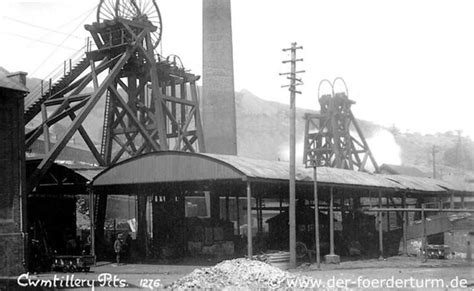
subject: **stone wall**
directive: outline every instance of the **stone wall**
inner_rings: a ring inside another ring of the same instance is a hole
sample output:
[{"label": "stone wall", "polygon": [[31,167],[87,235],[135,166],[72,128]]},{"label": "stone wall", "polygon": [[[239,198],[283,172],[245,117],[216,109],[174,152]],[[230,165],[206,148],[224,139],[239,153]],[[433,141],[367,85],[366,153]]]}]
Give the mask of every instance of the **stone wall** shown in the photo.
[{"label": "stone wall", "polygon": [[0,88],[0,200],[0,276],[16,276],[24,271],[24,262],[25,256],[22,219],[24,213],[21,209],[23,206],[20,195],[24,188],[24,136],[23,113],[23,92],[4,88]]},{"label": "stone wall", "polygon": [[454,256],[458,258],[466,258],[468,245],[468,241],[470,240],[471,250],[474,243],[474,234],[468,230],[453,230],[444,234],[444,240],[445,244],[449,246],[452,252],[454,252]]}]

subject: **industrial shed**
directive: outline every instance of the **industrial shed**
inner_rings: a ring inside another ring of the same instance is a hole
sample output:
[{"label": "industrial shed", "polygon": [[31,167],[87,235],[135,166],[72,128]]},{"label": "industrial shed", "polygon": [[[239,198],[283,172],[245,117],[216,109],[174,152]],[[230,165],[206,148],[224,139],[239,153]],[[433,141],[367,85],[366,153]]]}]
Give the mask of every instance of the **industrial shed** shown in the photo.
[{"label": "industrial shed", "polygon": [[[279,210],[282,214],[288,194],[289,167],[287,162],[259,160],[235,156],[169,151],[161,151],[138,156],[119,163],[103,171],[92,180],[93,195],[137,195],[138,205],[138,239],[145,256],[147,249],[156,249],[167,244],[161,238],[175,232],[175,239],[167,241],[175,246],[182,242],[180,254],[186,254],[192,249],[203,247],[206,243],[212,245],[216,238],[223,241],[217,248],[226,248],[226,242],[231,239],[232,233],[240,235],[241,230],[247,237],[247,255],[253,254],[255,232],[260,233],[263,228],[263,210]],[[317,181],[321,211],[325,211],[330,216],[329,221],[333,221],[335,210],[340,211],[343,217],[348,217],[354,221],[355,213],[366,207],[405,207],[411,199],[413,206],[425,201],[447,199],[455,195],[468,195],[462,190],[445,182],[431,179],[396,175],[381,175],[326,167],[317,169]],[[194,196],[204,192],[209,196],[211,222],[196,225],[191,230],[188,220],[184,221],[185,217],[185,197]],[[296,168],[296,198],[308,201],[307,206],[311,207],[313,192],[313,170],[301,166]],[[162,241],[151,247],[147,245],[147,202],[152,203],[153,221],[153,239]],[[406,219],[397,214],[392,223],[388,214],[383,231],[389,232],[391,224],[400,225],[400,220],[405,221],[402,228],[406,228]],[[233,208],[237,204],[237,224],[229,224]],[[189,236],[200,237],[202,244],[189,244]],[[254,229],[252,219],[256,212],[258,228]],[[263,201],[280,201],[273,208]],[[334,241],[335,225],[330,225],[330,230]],[[202,233],[194,235],[194,228],[202,229]],[[246,226],[242,229],[242,218],[246,216]],[[246,206],[239,205],[241,199],[245,200]],[[245,209],[244,215],[240,216],[239,209]],[[165,253],[170,251],[165,248],[160,252]],[[230,200],[235,202],[230,208]]]}]

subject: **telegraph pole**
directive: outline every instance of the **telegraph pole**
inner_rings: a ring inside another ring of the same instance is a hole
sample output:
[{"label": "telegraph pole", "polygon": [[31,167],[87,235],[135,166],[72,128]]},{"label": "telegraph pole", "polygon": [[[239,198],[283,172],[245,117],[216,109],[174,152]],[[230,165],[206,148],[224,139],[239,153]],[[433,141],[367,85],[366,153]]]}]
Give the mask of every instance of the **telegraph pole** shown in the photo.
[{"label": "telegraph pole", "polygon": [[290,48],[283,49],[283,52],[291,51],[291,59],[283,61],[281,62],[285,64],[290,62],[291,66],[291,71],[286,73],[280,73],[280,75],[290,75],[286,78],[290,80],[290,84],[282,86],[282,88],[287,87],[290,92],[290,142],[289,140],[290,148],[290,166],[289,170],[290,174],[289,181],[289,236],[290,258],[290,268],[296,268],[296,235],[295,198],[295,142],[296,123],[295,116],[296,116],[295,99],[296,93],[301,94],[301,92],[296,90],[296,86],[303,84],[301,79],[296,77],[298,73],[302,73],[305,71],[296,71],[296,63],[304,59],[296,59],[296,50],[304,48],[301,46],[297,46],[297,42],[293,42]]},{"label": "telegraph pole", "polygon": [[432,147],[432,161],[433,175],[433,179],[436,179],[436,154],[437,150],[436,152],[436,147],[434,144]]}]

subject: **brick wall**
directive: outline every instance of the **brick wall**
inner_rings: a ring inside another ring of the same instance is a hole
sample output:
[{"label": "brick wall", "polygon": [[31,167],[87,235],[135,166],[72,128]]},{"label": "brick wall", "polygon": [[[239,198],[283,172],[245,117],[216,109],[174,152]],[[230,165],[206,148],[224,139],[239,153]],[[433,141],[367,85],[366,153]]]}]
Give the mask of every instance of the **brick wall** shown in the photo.
[{"label": "brick wall", "polygon": [[20,193],[24,187],[24,136],[23,113],[23,92],[0,88],[0,196],[0,276],[16,276],[24,271],[23,264],[25,256],[22,229],[22,220],[21,216],[25,212],[20,210],[23,205],[20,201],[21,197]]}]

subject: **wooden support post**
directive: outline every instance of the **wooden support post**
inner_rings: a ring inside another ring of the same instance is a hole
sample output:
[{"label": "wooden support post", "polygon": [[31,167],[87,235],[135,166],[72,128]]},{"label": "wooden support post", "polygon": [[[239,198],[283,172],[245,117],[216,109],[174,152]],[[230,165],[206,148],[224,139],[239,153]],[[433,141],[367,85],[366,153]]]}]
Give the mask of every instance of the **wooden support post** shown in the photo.
[{"label": "wooden support post", "polygon": [[104,239],[104,231],[105,221],[107,206],[107,194],[98,194],[95,199],[97,200],[97,207],[93,209],[96,211],[96,215],[95,213],[96,221],[94,222],[95,226],[95,239],[96,245],[100,244],[103,245]]},{"label": "wooden support post", "polygon": [[[180,84],[180,98],[184,100],[188,99],[187,98],[187,89],[186,82],[185,84],[184,82]],[[180,108],[181,120],[181,124],[185,124],[186,122],[186,108],[184,104],[180,104],[179,106]],[[193,101],[195,101],[194,99]]]},{"label": "wooden support post", "polygon": [[[403,255],[406,256],[408,255],[407,244],[407,235],[408,217],[408,212],[403,212],[402,216],[403,218],[402,224],[403,234]],[[402,200],[402,208],[406,208],[406,193],[403,193]]]},{"label": "wooden support post", "polygon": [[[379,259],[383,259],[383,214],[380,210],[378,217],[379,217],[379,250],[380,256],[379,254]],[[382,190],[379,190],[379,208],[383,207],[382,206]]]},{"label": "wooden support post", "polygon": [[90,60],[91,76],[93,83],[94,90],[96,90],[99,86],[98,80],[97,78],[97,74],[94,61],[92,59]]},{"label": "wooden support post", "polygon": [[240,203],[239,199],[240,200],[238,195],[235,196],[236,204],[235,202],[236,208],[236,212],[237,228],[237,235],[240,236]]},{"label": "wooden support post", "polygon": [[251,183],[247,182],[246,188],[247,200],[247,242],[248,258],[251,259],[252,257],[253,252],[252,245],[252,213],[251,200],[252,196],[251,189]]},{"label": "wooden support post", "polygon": [[325,256],[325,259],[326,263],[338,263],[340,262],[340,258],[339,256],[335,254],[334,249],[334,198],[333,187],[330,187],[330,191],[329,212],[329,228],[330,234],[330,252],[329,254]]},{"label": "wooden support post", "polygon": [[262,200],[261,196],[257,196],[259,197],[256,197],[257,207],[257,233],[260,234],[262,233],[263,222],[262,211]]},{"label": "wooden support post", "polygon": [[46,121],[47,121],[48,117],[47,116],[47,111],[46,106],[43,102],[41,105],[42,120],[43,128],[44,149],[44,153],[47,155],[50,149],[50,143],[49,128]]},{"label": "wooden support post", "polygon": [[319,202],[317,184],[317,170],[316,163],[314,163],[313,165],[313,169],[314,191],[314,201],[315,223],[315,242],[316,260],[317,268],[320,269],[320,242],[319,235],[320,237],[319,230]]},{"label": "wooden support post", "polygon": [[229,194],[227,194],[225,198],[225,202],[226,214],[226,221],[229,221],[229,216],[230,218],[229,213]]},{"label": "wooden support post", "polygon": [[[387,228],[387,232],[388,234],[391,230],[391,212],[389,211],[388,210],[386,214]],[[387,194],[385,198],[386,207],[389,208],[390,208],[389,194]]]},{"label": "wooden support post", "polygon": [[427,260],[426,247],[427,242],[426,231],[426,224],[425,213],[424,208],[425,210],[425,204],[423,203],[421,208],[422,208],[421,212],[422,226],[423,231],[422,236],[422,257],[423,262],[426,262]]},{"label": "wooden support post", "polygon": [[334,255],[334,202],[333,187],[330,187],[330,194],[329,213],[329,219],[330,237],[330,255]]},{"label": "wooden support post", "polygon": [[464,209],[465,207],[465,196],[461,196],[461,208]]},{"label": "wooden support post", "polygon": [[146,257],[147,253],[147,227],[146,214],[147,198],[145,194],[146,193],[139,193],[137,196],[137,200],[138,216],[137,223],[138,227],[137,232],[137,238],[138,248],[140,251],[140,255],[144,258]]},{"label": "wooden support post", "polygon": [[261,233],[260,232],[260,200],[258,196],[256,195],[255,195],[256,196],[255,198],[256,206],[255,206],[257,222],[257,234]]},{"label": "wooden support post", "polygon": [[212,187],[210,191],[210,204],[211,218],[213,218],[217,220],[221,218],[220,207],[220,199],[219,194],[220,189],[216,187]]},{"label": "wooden support post", "polygon": [[345,200],[344,193],[342,193],[340,198],[339,200],[339,204],[341,215],[342,222],[344,220],[345,214],[346,211],[344,202]]},{"label": "wooden support post", "polygon": [[91,241],[90,250],[90,254],[93,258],[94,262],[94,266],[96,262],[95,247],[95,215],[94,194],[92,189],[90,185],[88,190],[89,192],[89,208],[90,228],[90,235]]}]

